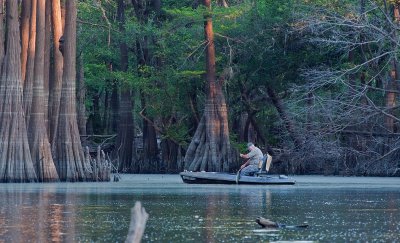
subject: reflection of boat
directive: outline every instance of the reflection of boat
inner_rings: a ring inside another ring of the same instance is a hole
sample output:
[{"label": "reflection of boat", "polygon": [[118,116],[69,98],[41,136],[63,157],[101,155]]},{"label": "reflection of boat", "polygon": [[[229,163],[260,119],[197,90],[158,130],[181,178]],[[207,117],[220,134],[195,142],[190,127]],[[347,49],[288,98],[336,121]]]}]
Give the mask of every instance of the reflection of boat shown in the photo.
[{"label": "reflection of boat", "polygon": [[283,175],[275,176],[267,175],[263,174],[256,176],[247,176],[241,175],[238,178],[236,174],[217,172],[181,172],[180,175],[183,181],[183,182],[191,184],[237,184],[235,183],[242,184],[259,184],[282,185],[291,185],[295,184],[295,180]]}]

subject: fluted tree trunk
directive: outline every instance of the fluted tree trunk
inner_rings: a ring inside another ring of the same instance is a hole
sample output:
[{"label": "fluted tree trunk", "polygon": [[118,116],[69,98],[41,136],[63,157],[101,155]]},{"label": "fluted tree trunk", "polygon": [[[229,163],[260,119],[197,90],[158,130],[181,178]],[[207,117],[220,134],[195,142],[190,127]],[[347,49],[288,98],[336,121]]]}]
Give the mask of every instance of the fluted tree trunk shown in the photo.
[{"label": "fluted tree trunk", "polygon": [[29,126],[29,122],[31,110],[32,100],[34,72],[34,66],[35,54],[36,46],[35,48],[36,40],[36,18],[37,2],[36,0],[32,0],[31,5],[30,23],[29,34],[29,38],[28,49],[26,69],[25,79],[23,83],[23,92],[24,101],[23,106],[24,108],[26,125]]},{"label": "fluted tree trunk", "polygon": [[31,8],[31,4],[32,0],[24,0],[22,1],[21,10],[21,22],[20,26],[21,40],[21,71],[22,81],[26,80],[25,79],[28,50],[29,32],[30,20]]},{"label": "fluted tree trunk", "polygon": [[51,73],[52,81],[49,86],[50,91],[49,98],[49,118],[50,138],[50,142],[53,143],[57,128],[58,124],[59,110],[60,104],[61,90],[63,70],[63,58],[62,54],[59,49],[60,45],[59,41],[63,33],[63,28],[61,12],[61,7],[60,0],[53,0],[51,5],[52,9],[52,13],[51,15],[52,19],[53,41],[53,48],[54,46],[53,55],[53,64]]},{"label": "fluted tree trunk", "polygon": [[37,15],[36,22],[37,31],[34,72],[33,89],[32,106],[29,125],[28,126],[28,136],[32,160],[36,171],[37,176],[39,181],[58,181],[58,175],[51,154],[51,147],[48,139],[45,121],[45,111],[46,93],[44,89],[44,70],[45,34],[45,0],[37,0]]},{"label": "fluted tree trunk", "polygon": [[220,80],[216,80],[215,61],[215,52],[213,31],[211,9],[211,0],[204,0],[203,3],[207,9],[204,15],[205,20],[204,25],[204,30],[206,42],[206,70],[207,92],[207,98],[204,113],[198,126],[195,134],[190,144],[185,157],[185,169],[192,171],[228,171],[231,159],[228,123],[227,108],[223,92],[224,74]]},{"label": "fluted tree trunk", "polygon": [[79,131],[81,135],[86,135],[86,110],[85,103],[86,93],[86,89],[84,77],[83,56],[82,52],[78,58],[79,62],[78,82],[78,87],[77,96],[78,104],[77,108],[78,108],[77,112],[78,118],[78,125]]},{"label": "fluted tree trunk", "polygon": [[44,59],[44,89],[45,95],[44,97],[45,111],[44,115],[45,119],[45,126],[47,131],[46,133],[49,138],[50,133],[48,132],[50,131],[49,124],[49,114],[48,109],[49,111],[49,85],[50,81],[51,49],[51,11],[52,13],[51,6],[51,1],[46,0],[45,6],[45,38]]},{"label": "fluted tree trunk", "polygon": [[65,30],[64,37],[65,37],[63,49],[64,60],[63,77],[61,92],[61,102],[59,118],[55,140],[53,144],[54,158],[58,174],[61,181],[86,181],[91,180],[91,168],[87,161],[85,160],[80,138],[77,121],[76,104],[76,23],[77,16],[76,0],[67,0],[66,5]]},{"label": "fluted tree trunk", "polygon": [[3,66],[3,70],[0,82],[0,182],[25,182],[36,181],[36,175],[31,158],[27,136],[26,127],[22,105],[22,91],[20,54],[21,50],[20,43],[20,32],[18,20],[18,1],[6,1],[7,17],[7,32],[6,51]]}]

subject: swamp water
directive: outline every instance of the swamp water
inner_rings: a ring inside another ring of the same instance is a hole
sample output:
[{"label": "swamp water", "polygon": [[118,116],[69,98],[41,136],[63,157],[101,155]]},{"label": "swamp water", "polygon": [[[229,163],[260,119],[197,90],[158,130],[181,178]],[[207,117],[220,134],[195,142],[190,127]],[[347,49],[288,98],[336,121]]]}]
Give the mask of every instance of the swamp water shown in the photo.
[{"label": "swamp water", "polygon": [[[293,186],[231,185],[189,185],[183,183],[178,175],[123,175],[121,182],[88,183],[4,184],[0,184],[0,242],[121,242],[125,240],[129,225],[130,211],[136,201],[141,201],[149,215],[144,236],[142,242],[255,242],[288,241],[349,242],[400,242],[400,178],[372,178],[305,176],[295,176],[297,184]],[[285,229],[270,231],[261,229],[254,221],[259,216],[289,225],[308,223],[308,229]]]}]

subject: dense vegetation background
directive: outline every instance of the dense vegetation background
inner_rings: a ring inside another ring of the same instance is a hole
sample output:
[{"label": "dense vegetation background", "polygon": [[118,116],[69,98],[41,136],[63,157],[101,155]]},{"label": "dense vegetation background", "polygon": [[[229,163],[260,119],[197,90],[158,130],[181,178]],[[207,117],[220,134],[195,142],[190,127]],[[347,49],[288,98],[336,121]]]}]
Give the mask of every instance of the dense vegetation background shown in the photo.
[{"label": "dense vegetation background", "polygon": [[[83,0],[77,1],[76,90],[77,123],[83,145],[95,153],[98,145],[107,153],[109,159],[120,172],[143,173],[174,173],[187,169],[193,170],[236,171],[239,166],[238,151],[244,152],[244,144],[251,141],[274,157],[272,171],[282,173],[398,176],[400,172],[400,146],[398,94],[400,90],[398,56],[400,18],[398,1],[380,0],[291,0],[285,1],[263,0],[217,0],[213,1],[173,0]],[[48,135],[53,148],[54,136],[51,119],[52,98],[45,106],[48,111]],[[50,72],[48,86],[44,85],[45,97],[52,97],[52,84],[56,77]],[[54,57],[57,47],[51,41],[46,47]],[[217,85],[215,103],[210,101],[214,81]],[[209,138],[214,129],[219,134],[216,139]],[[215,60],[215,76],[212,67],[210,60]],[[55,29],[53,25],[47,30],[54,35]],[[64,12],[65,4],[62,0],[59,8]],[[56,65],[53,57],[50,69]],[[8,33],[0,28],[3,35]]]}]

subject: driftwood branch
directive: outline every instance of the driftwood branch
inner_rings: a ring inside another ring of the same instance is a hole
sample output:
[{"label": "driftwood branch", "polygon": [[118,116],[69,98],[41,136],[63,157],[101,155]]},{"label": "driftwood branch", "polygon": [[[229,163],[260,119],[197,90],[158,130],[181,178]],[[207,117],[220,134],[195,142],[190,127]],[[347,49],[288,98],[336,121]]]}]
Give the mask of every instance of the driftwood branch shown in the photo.
[{"label": "driftwood branch", "polygon": [[128,234],[125,243],[140,243],[144,232],[147,220],[149,216],[147,212],[146,212],[144,208],[139,201],[137,201],[134,206],[131,210],[131,219]]}]

